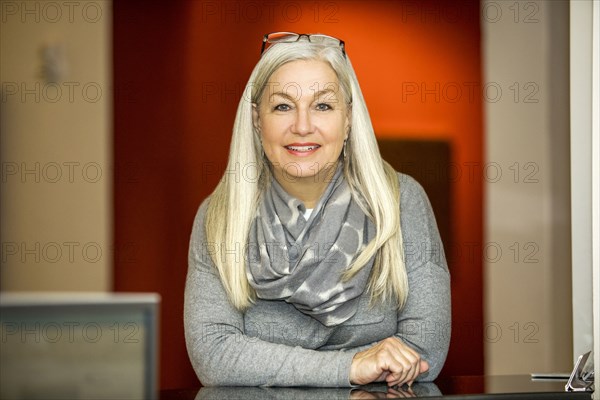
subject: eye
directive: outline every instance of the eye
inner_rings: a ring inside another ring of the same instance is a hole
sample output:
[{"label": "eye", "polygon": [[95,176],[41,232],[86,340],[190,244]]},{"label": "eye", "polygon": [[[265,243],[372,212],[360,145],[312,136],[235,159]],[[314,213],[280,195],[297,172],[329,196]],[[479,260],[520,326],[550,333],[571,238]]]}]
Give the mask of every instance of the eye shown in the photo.
[{"label": "eye", "polygon": [[319,103],[316,105],[316,109],[319,111],[325,111],[333,109],[329,104],[325,103]]},{"label": "eye", "polygon": [[276,111],[288,111],[292,108],[287,104],[279,104],[272,108]]}]

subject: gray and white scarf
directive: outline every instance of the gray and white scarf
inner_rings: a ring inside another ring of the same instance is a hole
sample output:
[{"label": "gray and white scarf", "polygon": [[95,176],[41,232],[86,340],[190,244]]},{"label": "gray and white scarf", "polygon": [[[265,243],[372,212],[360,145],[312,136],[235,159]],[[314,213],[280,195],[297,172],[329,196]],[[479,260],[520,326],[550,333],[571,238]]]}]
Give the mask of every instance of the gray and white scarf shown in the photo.
[{"label": "gray and white scarf", "polygon": [[364,292],[373,265],[374,257],[350,280],[343,282],[341,278],[356,257],[375,235],[375,227],[351,196],[351,191],[342,173],[342,169],[339,165],[336,173],[308,219],[304,218],[305,207],[301,201],[289,195],[274,178],[264,194],[249,233],[247,276],[258,297],[269,300],[283,300],[294,305],[298,310],[313,317],[326,326],[336,326],[351,318],[357,311],[359,296]]}]

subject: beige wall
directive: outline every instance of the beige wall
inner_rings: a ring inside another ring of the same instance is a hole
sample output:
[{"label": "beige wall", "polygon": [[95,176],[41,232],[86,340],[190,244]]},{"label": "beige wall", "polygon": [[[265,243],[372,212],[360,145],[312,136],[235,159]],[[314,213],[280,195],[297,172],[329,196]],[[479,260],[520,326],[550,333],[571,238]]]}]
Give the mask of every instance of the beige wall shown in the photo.
[{"label": "beige wall", "polygon": [[[504,95],[500,101],[486,103],[486,162],[499,165],[503,174],[499,181],[493,176],[486,183],[485,234],[490,250],[484,266],[486,335],[485,340],[485,374],[507,374],[556,371],[569,371],[572,367],[570,209],[569,100],[569,4],[565,1],[538,1],[506,2],[485,0],[482,4],[482,25],[485,80],[501,86]],[[496,257],[495,249],[502,249],[502,256]]]},{"label": "beige wall", "polygon": [[104,291],[111,289],[111,229],[112,205],[111,136],[111,1],[54,2],[34,1],[21,2],[1,0],[0,4],[1,100],[1,130],[0,157],[2,165],[1,196],[1,289],[6,291],[27,290],[81,290]]}]

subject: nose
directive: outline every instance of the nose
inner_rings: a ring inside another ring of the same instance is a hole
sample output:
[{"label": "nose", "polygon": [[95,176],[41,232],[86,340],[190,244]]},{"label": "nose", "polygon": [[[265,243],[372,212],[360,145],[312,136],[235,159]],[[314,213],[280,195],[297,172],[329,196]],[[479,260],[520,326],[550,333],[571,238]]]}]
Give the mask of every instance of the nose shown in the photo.
[{"label": "nose", "polygon": [[292,132],[299,135],[304,136],[309,134],[313,132],[314,130],[312,123],[310,112],[309,108],[298,108],[292,128]]}]

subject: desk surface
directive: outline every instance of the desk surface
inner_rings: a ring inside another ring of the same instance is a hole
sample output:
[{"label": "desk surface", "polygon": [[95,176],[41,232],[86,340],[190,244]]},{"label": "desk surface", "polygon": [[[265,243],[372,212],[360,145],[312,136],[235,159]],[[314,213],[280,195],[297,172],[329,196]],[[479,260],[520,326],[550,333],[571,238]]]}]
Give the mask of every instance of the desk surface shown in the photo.
[{"label": "desk surface", "polygon": [[458,399],[463,398],[471,400],[486,399],[502,400],[507,399],[591,399],[591,392],[564,392],[565,380],[533,380],[527,375],[512,375],[510,376],[463,376],[439,379],[434,383],[426,383],[414,384],[411,391],[388,389],[384,384],[375,384],[352,388],[270,388],[248,387],[216,387],[179,390],[164,390],[160,392],[160,400],[197,400],[230,399],[258,400],[267,399],[305,400],[318,399],[367,399],[415,397],[426,398],[449,398]]}]

